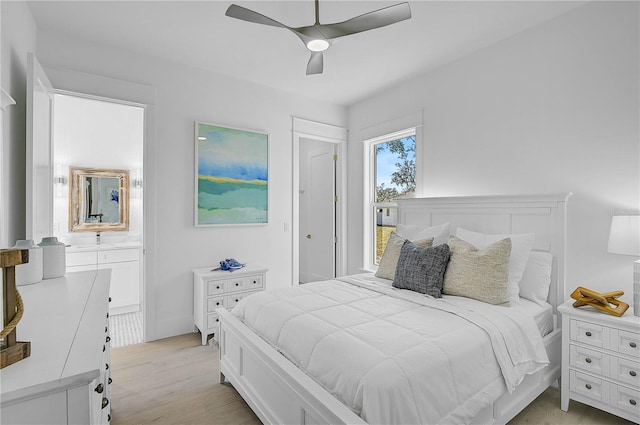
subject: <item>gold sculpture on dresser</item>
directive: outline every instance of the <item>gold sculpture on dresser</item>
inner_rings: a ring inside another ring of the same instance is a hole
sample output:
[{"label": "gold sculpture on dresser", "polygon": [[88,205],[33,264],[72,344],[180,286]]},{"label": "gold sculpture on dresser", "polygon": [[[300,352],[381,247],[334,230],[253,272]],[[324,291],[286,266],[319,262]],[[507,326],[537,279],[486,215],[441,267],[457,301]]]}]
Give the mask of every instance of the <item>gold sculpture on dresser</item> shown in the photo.
[{"label": "gold sculpture on dresser", "polygon": [[625,293],[622,291],[617,291],[606,293],[600,293],[583,287],[579,287],[570,295],[575,301],[572,307],[580,307],[589,305],[606,313],[619,317],[625,313],[629,307],[629,305],[617,299]]},{"label": "gold sculpture on dresser", "polygon": [[29,250],[18,250],[14,249],[6,250],[4,249],[0,251],[0,265],[2,272],[3,291],[2,296],[3,328],[0,334],[2,341],[2,347],[0,353],[1,361],[0,368],[3,368],[30,356],[30,342],[24,342],[16,341],[16,327],[21,318],[24,311],[20,295],[16,288],[15,281],[15,266],[29,262]]}]

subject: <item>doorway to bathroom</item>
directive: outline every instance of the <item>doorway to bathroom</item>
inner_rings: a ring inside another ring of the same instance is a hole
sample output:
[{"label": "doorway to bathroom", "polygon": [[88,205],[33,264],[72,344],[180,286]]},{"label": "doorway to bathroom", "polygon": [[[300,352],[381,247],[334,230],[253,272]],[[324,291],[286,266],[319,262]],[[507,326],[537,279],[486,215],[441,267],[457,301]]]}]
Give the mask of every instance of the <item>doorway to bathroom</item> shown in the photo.
[{"label": "doorway to bathroom", "polygon": [[[54,96],[53,133],[52,153],[53,159],[53,234],[67,244],[67,272],[100,269],[111,269],[110,305],[109,314],[111,346],[116,347],[144,342],[144,231],[143,213],[144,195],[144,154],[145,105],[69,92],[56,92]],[[125,230],[96,230],[92,223],[100,223],[113,205],[117,207],[126,205],[127,225]],[[108,186],[109,180],[99,178],[106,173],[115,173],[127,176],[126,196],[118,196],[118,191],[101,190],[101,186]],[[79,226],[93,230],[78,231],[77,218],[69,214],[77,207],[78,199],[90,199],[94,202],[81,205],[86,226]],[[97,177],[83,178],[82,185],[72,184],[72,171],[79,169],[85,170]]]}]

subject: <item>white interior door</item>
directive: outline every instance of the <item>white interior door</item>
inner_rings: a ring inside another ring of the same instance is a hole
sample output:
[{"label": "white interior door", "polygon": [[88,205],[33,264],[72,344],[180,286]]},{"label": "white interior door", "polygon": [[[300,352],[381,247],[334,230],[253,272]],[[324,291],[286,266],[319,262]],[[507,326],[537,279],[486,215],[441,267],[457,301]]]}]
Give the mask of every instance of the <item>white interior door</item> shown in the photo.
[{"label": "white interior door", "polygon": [[301,173],[300,190],[300,283],[330,279],[335,277],[335,257],[336,235],[335,229],[336,209],[335,196],[336,192],[335,181],[335,144],[327,142],[313,141],[305,141],[301,150],[301,157],[304,168]]},{"label": "white interior door", "polygon": [[52,140],[52,121],[54,105],[54,96],[53,87],[39,62],[33,54],[29,52],[27,60],[28,74],[27,78],[26,153],[26,239],[32,239],[38,244],[43,237],[52,236],[53,226],[53,201]]}]

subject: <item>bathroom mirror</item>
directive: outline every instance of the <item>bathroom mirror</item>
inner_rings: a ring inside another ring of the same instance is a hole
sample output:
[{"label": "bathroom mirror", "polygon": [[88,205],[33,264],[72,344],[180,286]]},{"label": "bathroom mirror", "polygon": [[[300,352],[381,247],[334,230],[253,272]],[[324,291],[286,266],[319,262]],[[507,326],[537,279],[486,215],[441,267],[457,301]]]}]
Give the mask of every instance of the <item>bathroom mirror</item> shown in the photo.
[{"label": "bathroom mirror", "polygon": [[96,231],[127,231],[129,227],[129,170],[124,170],[70,167],[69,226],[69,232]]}]

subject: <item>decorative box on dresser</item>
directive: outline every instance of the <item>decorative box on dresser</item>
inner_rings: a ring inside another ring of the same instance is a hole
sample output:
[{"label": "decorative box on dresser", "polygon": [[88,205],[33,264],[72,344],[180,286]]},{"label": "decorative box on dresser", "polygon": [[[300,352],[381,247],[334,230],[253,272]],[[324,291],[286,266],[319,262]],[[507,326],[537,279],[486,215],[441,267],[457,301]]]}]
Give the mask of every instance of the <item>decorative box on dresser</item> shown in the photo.
[{"label": "decorative box on dresser", "polygon": [[17,328],[20,337],[31,341],[31,356],[0,371],[0,424],[108,424],[111,418],[110,411],[111,384],[110,371],[110,341],[108,325],[110,270],[71,273],[59,278],[19,287],[24,306],[24,315]]},{"label": "decorative box on dresser", "polygon": [[211,271],[215,267],[210,267],[193,269],[194,281],[194,331],[200,330],[202,337],[202,345],[206,344],[208,335],[217,333],[219,320],[215,309],[222,308],[231,309],[243,298],[253,293],[264,290],[266,283],[266,273],[269,269],[256,265],[248,265],[232,272],[219,270]]},{"label": "decorative box on dresser", "polygon": [[620,318],[587,306],[578,308],[572,306],[574,300],[570,299],[557,309],[562,315],[562,333],[563,337],[561,391],[561,409],[567,412],[570,399],[584,403],[637,423],[640,422],[640,317],[634,316],[631,308]]}]

